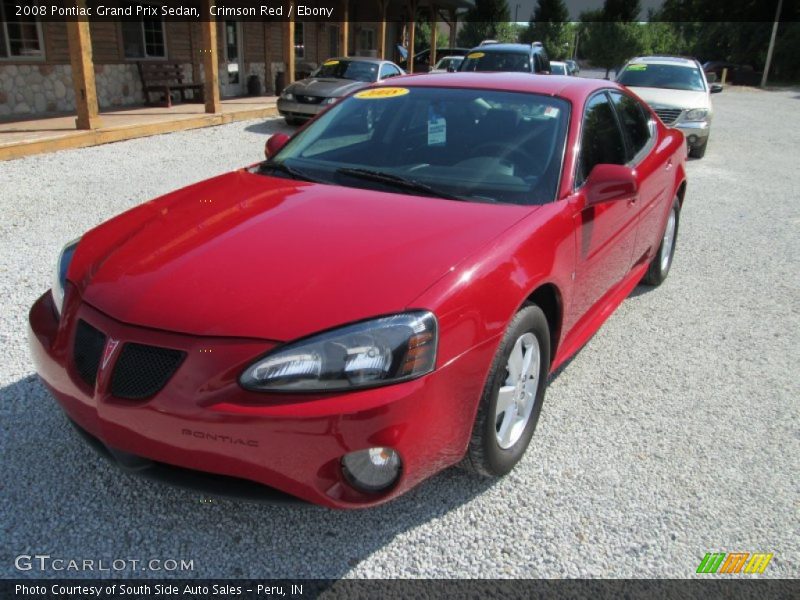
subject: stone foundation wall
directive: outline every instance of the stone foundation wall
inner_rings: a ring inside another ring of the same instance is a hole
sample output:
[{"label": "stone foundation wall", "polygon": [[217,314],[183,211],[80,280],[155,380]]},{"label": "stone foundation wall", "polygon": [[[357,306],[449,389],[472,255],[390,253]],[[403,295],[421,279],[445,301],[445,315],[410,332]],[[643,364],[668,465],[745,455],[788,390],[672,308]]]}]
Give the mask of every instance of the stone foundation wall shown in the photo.
[{"label": "stone foundation wall", "polygon": [[[67,64],[49,65],[4,65],[0,63],[0,118],[72,111],[76,109],[71,66]],[[141,83],[136,63],[95,65],[95,76],[99,108],[103,109],[142,104],[144,100]],[[191,63],[183,64],[186,81],[191,81]]]}]

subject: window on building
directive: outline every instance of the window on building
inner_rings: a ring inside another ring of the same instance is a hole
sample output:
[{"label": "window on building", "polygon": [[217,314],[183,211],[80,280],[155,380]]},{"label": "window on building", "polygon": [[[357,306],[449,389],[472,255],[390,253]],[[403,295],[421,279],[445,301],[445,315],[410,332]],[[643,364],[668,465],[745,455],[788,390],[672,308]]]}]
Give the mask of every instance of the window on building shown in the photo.
[{"label": "window on building", "polygon": [[359,51],[368,51],[376,49],[375,40],[375,30],[368,28],[364,28],[360,30],[359,37]]},{"label": "window on building", "polygon": [[157,17],[141,17],[140,19],[122,20],[122,33],[125,58],[166,58],[166,38],[163,18]]},{"label": "window on building", "polygon": [[302,22],[295,22],[294,37],[295,59],[301,59],[305,58],[305,45],[304,26]]},{"label": "window on building", "polygon": [[329,43],[328,54],[329,57],[335,57],[341,54],[345,54],[339,50],[339,39],[340,31],[338,26],[328,26],[328,39]]},{"label": "window on building", "polygon": [[13,1],[3,0],[0,3],[0,59],[42,59],[44,55],[44,49],[41,24],[35,16],[17,16],[17,6],[21,3]]}]

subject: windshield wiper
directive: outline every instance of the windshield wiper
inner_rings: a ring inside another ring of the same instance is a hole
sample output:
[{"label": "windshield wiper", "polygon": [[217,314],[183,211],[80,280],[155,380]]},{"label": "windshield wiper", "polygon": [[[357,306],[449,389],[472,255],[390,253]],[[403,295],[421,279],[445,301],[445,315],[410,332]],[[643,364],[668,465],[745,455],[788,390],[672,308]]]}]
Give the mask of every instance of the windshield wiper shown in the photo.
[{"label": "windshield wiper", "polygon": [[358,168],[338,168],[335,173],[376,182],[381,183],[415,192],[421,193],[447,199],[465,201],[470,200],[466,197],[457,195],[437,189],[424,183],[397,175]]},{"label": "windshield wiper", "polygon": [[282,162],[277,162],[267,161],[262,163],[259,170],[270,169],[284,173],[295,179],[317,183],[321,183],[320,181],[308,175],[301,171]]}]

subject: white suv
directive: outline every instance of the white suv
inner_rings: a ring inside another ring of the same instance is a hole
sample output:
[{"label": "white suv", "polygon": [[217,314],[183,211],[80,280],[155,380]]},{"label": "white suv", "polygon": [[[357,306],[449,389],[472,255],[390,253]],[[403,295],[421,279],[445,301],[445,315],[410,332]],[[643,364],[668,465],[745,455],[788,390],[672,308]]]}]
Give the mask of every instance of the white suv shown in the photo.
[{"label": "white suv", "polygon": [[722,92],[722,86],[718,84],[709,85],[702,67],[696,60],[678,57],[660,56],[636,57],[629,61],[618,73],[616,81],[628,87],[652,107],[654,111],[666,125],[680,129],[685,134],[691,158],[702,158],[706,151],[713,113],[710,93]]}]

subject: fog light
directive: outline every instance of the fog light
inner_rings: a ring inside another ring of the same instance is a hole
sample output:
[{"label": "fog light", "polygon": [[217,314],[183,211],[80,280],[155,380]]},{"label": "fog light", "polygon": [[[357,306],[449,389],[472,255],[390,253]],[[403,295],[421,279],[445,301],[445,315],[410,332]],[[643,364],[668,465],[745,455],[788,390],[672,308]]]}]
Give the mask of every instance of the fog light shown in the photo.
[{"label": "fog light", "polygon": [[697,143],[698,139],[699,138],[695,135],[691,135],[688,137],[688,141],[690,145],[694,145]]},{"label": "fog light", "polygon": [[347,480],[352,486],[361,491],[375,493],[385,490],[396,482],[401,470],[401,462],[399,456],[393,449],[386,447],[376,447],[351,453],[342,458],[342,470]]}]

